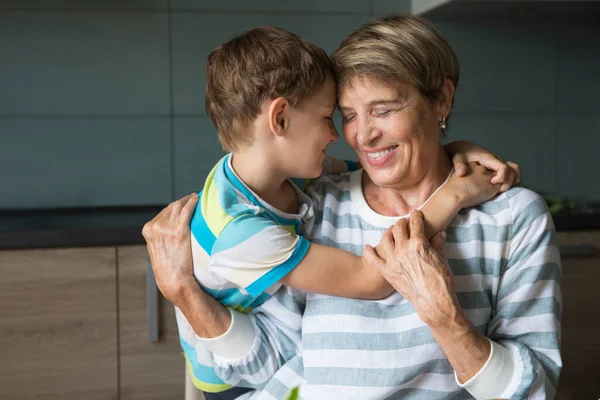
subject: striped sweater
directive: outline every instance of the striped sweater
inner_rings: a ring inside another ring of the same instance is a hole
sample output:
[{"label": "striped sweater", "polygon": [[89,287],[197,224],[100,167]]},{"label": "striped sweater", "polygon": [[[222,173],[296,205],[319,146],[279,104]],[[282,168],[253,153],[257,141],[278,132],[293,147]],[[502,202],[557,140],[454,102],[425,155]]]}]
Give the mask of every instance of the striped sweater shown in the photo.
[{"label": "striped sweater", "polygon": [[[560,262],[552,220],[543,199],[533,192],[522,188],[515,188],[480,206],[461,211],[448,228],[446,250],[450,267],[455,277],[458,300],[469,319],[492,343],[492,355],[482,370],[468,382],[460,385],[445,355],[411,304],[398,293],[380,301],[364,301],[304,293],[283,286],[257,310],[248,316],[236,314],[228,335],[228,345],[244,343],[235,355],[220,356],[218,346],[213,348],[217,375],[231,384],[255,387],[257,391],[244,397],[271,399],[282,399],[290,388],[302,384],[301,396],[306,399],[449,399],[502,397],[544,399],[553,397],[561,366],[560,348],[561,282]],[[316,222],[305,234],[313,242],[334,246],[360,255],[364,244],[377,244],[385,230],[399,218],[379,215],[369,208],[362,193],[361,184],[362,170],[341,176],[320,178],[308,191],[314,202]]]}]

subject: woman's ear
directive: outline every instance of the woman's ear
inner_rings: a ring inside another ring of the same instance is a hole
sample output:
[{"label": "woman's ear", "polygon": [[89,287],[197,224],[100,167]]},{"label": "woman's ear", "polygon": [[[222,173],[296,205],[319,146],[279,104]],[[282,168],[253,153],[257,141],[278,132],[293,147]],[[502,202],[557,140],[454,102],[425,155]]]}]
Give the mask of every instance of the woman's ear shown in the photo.
[{"label": "woman's ear", "polygon": [[269,115],[268,113],[270,131],[277,136],[283,136],[288,128],[289,124],[289,114],[290,106],[288,101],[284,97],[280,97],[273,100],[269,108]]},{"label": "woman's ear", "polygon": [[439,102],[439,107],[440,117],[447,117],[450,112],[452,104],[452,100],[455,92],[455,87],[453,83],[450,79],[446,79],[442,88],[442,96]]}]

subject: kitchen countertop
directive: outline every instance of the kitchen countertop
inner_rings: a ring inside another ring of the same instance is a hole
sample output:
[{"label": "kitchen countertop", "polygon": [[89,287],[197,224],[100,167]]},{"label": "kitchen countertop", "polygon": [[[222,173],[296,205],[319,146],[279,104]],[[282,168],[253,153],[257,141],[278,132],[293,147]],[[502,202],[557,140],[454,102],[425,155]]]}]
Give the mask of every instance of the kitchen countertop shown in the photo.
[{"label": "kitchen countertop", "polygon": [[[79,247],[127,245],[135,245],[146,244],[141,234],[143,225],[161,211],[164,206],[145,206],[143,207],[116,207],[94,208],[39,210],[0,210],[0,250],[34,248]],[[557,214],[553,216],[555,224],[557,230],[591,230],[600,229],[600,213],[589,214],[579,213],[571,214]]]},{"label": "kitchen countertop", "polygon": [[164,206],[145,206],[143,207],[111,207],[43,210],[0,210],[0,249],[47,248],[128,245],[144,244],[145,242],[141,234],[142,226],[162,210]]}]

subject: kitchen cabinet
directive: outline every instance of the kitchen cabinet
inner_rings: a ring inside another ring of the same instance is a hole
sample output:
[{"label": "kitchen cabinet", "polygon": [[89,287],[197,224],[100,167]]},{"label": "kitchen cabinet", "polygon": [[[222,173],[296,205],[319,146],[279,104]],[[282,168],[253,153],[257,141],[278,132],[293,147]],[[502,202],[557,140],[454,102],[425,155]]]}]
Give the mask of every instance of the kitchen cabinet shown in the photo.
[{"label": "kitchen cabinet", "polygon": [[[185,362],[180,350],[173,306],[160,295],[151,275],[147,280],[148,258],[145,246],[112,247],[0,251],[0,399],[61,399],[107,400],[112,399],[183,399],[185,390]],[[158,308],[147,313],[147,298]]]},{"label": "kitchen cabinet", "polygon": [[153,278],[147,280],[147,274],[151,272],[148,267],[148,255],[145,246],[122,246],[117,248],[118,281],[120,357],[120,398],[129,400],[136,399],[183,399],[185,386],[185,363],[181,351],[175,318],[174,307],[158,294],[158,289],[152,284]]},{"label": "kitchen cabinet", "polygon": [[563,279],[562,285],[563,295],[562,355],[563,366],[556,396],[556,400],[585,399],[600,399],[600,312],[597,308],[600,303],[600,231],[576,231],[574,232],[558,232],[558,239],[563,251],[561,251]]},{"label": "kitchen cabinet", "polygon": [[[184,397],[185,384],[184,359],[180,351],[173,306],[159,295],[148,274],[148,258],[145,246],[132,246],[31,250],[0,250],[0,399],[80,399],[93,400],[122,399],[178,399]],[[558,232],[558,239],[562,249],[563,292],[562,349],[563,366],[556,398],[562,400],[600,397],[600,339],[600,312],[596,309],[600,303],[600,230]],[[157,305],[148,311],[147,305]]]},{"label": "kitchen cabinet", "polygon": [[0,251],[0,399],[33,399],[58,400],[71,399],[102,400],[118,398],[117,312],[117,304],[115,280],[116,274],[116,252],[114,247],[93,248]]}]

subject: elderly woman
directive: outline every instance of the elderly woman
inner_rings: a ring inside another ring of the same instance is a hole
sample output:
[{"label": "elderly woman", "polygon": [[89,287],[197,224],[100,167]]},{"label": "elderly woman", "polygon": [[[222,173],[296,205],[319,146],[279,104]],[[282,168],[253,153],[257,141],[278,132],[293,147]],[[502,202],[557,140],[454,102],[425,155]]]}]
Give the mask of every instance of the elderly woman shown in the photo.
[{"label": "elderly woman", "polygon": [[[371,21],[348,36],[333,55],[338,82],[339,106],[343,116],[343,133],[348,144],[355,150],[364,169],[337,177],[323,177],[309,188],[318,221],[306,234],[309,240],[361,254],[365,245],[378,245],[376,249],[367,246],[367,258],[398,291],[386,299],[373,302],[302,293],[283,286],[263,313],[252,315],[252,322],[234,317],[232,323],[223,308],[199,290],[191,275],[188,228],[191,207],[180,202],[154,222],[147,241],[159,284],[166,296],[182,309],[200,336],[216,337],[213,349],[221,376],[243,384],[261,383],[256,398],[282,398],[288,389],[301,384],[304,399],[455,398],[553,398],[560,370],[560,264],[551,217],[542,198],[527,189],[512,189],[479,206],[463,210],[443,233],[429,243],[424,237],[422,214],[417,211],[446,180],[453,168],[439,141],[447,122],[459,76],[458,61],[451,47],[430,23],[418,17],[396,16]],[[288,340],[301,328],[301,345]],[[168,244],[172,235],[185,245]],[[163,229],[171,234],[155,234]]]}]

